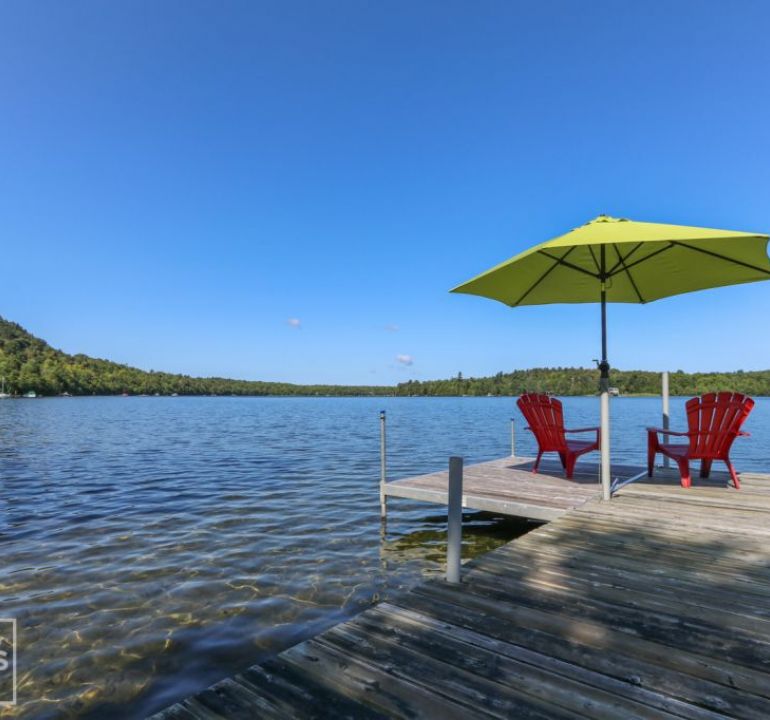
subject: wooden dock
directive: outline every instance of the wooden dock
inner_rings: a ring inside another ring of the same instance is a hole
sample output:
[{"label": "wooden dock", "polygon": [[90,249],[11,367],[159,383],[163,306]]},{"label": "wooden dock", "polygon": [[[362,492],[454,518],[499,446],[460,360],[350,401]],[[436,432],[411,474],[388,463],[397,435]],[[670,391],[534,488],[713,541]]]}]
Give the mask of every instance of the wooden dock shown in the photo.
[{"label": "wooden dock", "polygon": [[[609,504],[593,496],[597,487],[577,481],[580,499],[539,506],[555,508],[559,517],[506,545],[464,565],[461,586],[435,580],[420,585],[158,714],[164,720],[212,718],[525,718],[535,720],[558,718],[687,718],[706,720],[721,718],[770,719],[770,475],[742,474],[742,490],[727,488],[724,472],[683,491],[670,471],[652,481],[643,480],[624,487]],[[480,478],[496,465],[465,469],[469,483],[473,472]],[[516,504],[535,491],[517,487]],[[426,476],[411,482],[413,489],[431,485]],[[469,486],[467,500],[477,497]]]},{"label": "wooden dock", "polygon": [[[533,458],[509,457],[466,466],[463,477],[463,508],[546,521],[553,520],[601,494],[597,465],[578,463],[573,480],[566,479],[558,462],[543,461],[540,474],[532,474]],[[448,470],[388,482],[382,487],[385,498],[403,498],[447,505]],[[619,478],[639,470],[635,468],[615,468]]]}]

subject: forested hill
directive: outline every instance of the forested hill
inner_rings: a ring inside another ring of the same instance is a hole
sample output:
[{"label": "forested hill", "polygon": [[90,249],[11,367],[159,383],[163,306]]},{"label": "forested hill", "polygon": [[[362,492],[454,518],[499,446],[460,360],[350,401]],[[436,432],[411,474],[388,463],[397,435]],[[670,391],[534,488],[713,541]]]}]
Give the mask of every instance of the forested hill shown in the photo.
[{"label": "forested hill", "polygon": [[203,395],[213,394],[220,395],[378,395],[393,394],[393,387],[303,385],[218,378],[195,378],[183,375],[141,370],[128,366],[80,354],[70,355],[55,349],[17,324],[0,318],[0,376],[4,377],[6,393],[23,394],[31,390],[43,395],[58,395],[66,393],[74,395],[156,394]]},{"label": "forested hill", "polygon": [[[596,394],[598,385],[599,373],[595,368],[537,368],[506,373],[501,372],[492,377],[472,378],[463,378],[461,374],[452,379],[432,381],[411,381],[397,385],[397,394],[422,396],[445,395],[473,395],[477,396],[496,395],[514,396],[526,392],[546,392],[563,396]],[[689,373],[670,371],[670,394],[691,396],[711,391],[730,390],[757,396],[770,396],[770,370],[754,371],[738,371],[729,373]],[[617,370],[611,370],[611,385],[619,390],[621,395],[656,395],[661,393],[661,376],[660,372]]]},{"label": "forested hill", "polygon": [[[80,354],[70,355],[55,349],[17,324],[0,318],[0,375],[4,378],[6,392],[20,395],[32,390],[41,395],[58,395],[66,393],[74,395],[156,394],[203,395],[327,395],[346,396],[369,395],[427,396],[450,395],[517,395],[527,391],[549,392],[559,395],[589,395],[597,393],[598,370],[584,368],[538,368],[498,374],[492,377],[472,378],[457,377],[445,380],[411,381],[392,386],[297,385],[287,383],[235,380],[220,378],[194,378],[190,376],[143,370]],[[770,370],[746,372],[689,374],[675,371],[671,375],[671,393],[678,395],[689,395],[718,390],[732,390],[754,395],[770,395]],[[623,394],[660,394],[660,376],[658,372],[612,370],[612,384]]]}]

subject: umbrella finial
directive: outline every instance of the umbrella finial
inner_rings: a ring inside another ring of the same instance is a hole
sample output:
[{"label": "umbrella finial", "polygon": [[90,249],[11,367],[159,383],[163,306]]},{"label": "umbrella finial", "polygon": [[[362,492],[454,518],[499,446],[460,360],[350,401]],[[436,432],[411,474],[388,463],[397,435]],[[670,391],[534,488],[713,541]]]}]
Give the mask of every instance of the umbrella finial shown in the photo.
[{"label": "umbrella finial", "polygon": [[615,218],[609,215],[605,214],[601,214],[592,220],[587,223],[589,225],[597,223],[608,223],[625,222],[629,221],[625,218]]}]

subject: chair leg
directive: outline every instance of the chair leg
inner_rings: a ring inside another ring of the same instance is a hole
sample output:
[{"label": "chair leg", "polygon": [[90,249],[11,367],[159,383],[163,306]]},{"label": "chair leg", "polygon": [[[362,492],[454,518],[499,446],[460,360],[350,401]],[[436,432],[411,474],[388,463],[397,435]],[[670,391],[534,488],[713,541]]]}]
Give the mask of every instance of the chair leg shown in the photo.
[{"label": "chair leg", "polygon": [[570,453],[566,457],[565,470],[566,478],[571,479],[573,478],[575,463],[576,465],[577,455]]},{"label": "chair leg", "polygon": [[727,467],[730,474],[732,480],[736,489],[740,489],[740,483],[736,472],[728,456],[728,458],[724,461]]},{"label": "chair leg", "polygon": [[700,478],[708,478],[710,475],[712,464],[712,459],[704,459],[701,461],[700,474]]},{"label": "chair leg", "polygon": [[648,477],[653,477],[654,463],[657,449],[656,444],[654,439],[651,435],[648,439],[648,454],[647,461]]},{"label": "chair leg", "polygon": [[532,472],[536,474],[538,471],[539,466],[543,453],[543,451],[539,450],[538,453],[537,458],[533,467]]},{"label": "chair leg", "polygon": [[679,466],[681,486],[684,488],[691,488],[691,480],[689,464],[689,460],[687,458],[677,459],[678,466]]}]

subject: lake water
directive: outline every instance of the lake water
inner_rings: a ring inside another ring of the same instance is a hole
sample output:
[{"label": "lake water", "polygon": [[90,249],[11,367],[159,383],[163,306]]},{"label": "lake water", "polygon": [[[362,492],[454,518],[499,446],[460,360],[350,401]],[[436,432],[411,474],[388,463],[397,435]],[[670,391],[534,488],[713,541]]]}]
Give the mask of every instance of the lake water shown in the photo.
[{"label": "lake water", "polygon": [[[19,706],[8,716],[140,718],[296,642],[425,577],[440,573],[445,547],[445,509],[393,499],[385,538],[381,536],[378,500],[380,408],[387,410],[390,478],[442,469],[452,453],[474,463],[510,453],[510,417],[517,415],[513,398],[77,398],[0,401],[0,541],[3,553],[0,615],[19,619]],[[613,460],[643,464],[645,457],[645,426],[660,422],[660,399],[613,399]],[[754,437],[736,441],[733,456],[739,470],[770,469],[770,400],[761,398],[745,427]],[[527,523],[479,514],[467,517],[464,557],[487,551],[527,530]],[[569,397],[564,403],[569,427],[598,424],[598,399]],[[531,455],[535,445],[518,417],[517,452]],[[672,400],[672,427],[684,427],[683,398]]]}]

